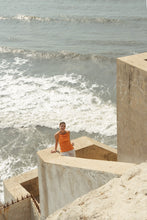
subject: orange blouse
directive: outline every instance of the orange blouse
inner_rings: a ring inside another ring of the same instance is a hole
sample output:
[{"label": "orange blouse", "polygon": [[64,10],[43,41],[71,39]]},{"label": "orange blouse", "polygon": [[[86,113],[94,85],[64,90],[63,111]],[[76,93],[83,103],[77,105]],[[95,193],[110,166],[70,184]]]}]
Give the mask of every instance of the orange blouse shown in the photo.
[{"label": "orange blouse", "polygon": [[64,133],[66,134],[60,134],[59,132],[59,137],[60,151],[62,152],[66,152],[74,149],[74,148],[71,143],[70,140],[70,136],[69,132]]}]

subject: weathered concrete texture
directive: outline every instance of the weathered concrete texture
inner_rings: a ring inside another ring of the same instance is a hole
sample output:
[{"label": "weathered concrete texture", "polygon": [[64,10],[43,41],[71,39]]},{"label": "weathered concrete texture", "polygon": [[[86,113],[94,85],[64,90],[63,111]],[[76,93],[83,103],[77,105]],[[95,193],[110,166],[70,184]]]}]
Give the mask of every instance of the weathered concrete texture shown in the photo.
[{"label": "weathered concrete texture", "polygon": [[119,178],[115,178],[111,180],[105,185],[97,189],[92,191],[77,199],[71,204],[67,205],[62,209],[57,211],[53,214],[49,216],[46,220],[78,220],[82,219],[89,220],[146,220],[147,218],[147,177],[146,173],[147,169],[147,163],[144,163],[133,167],[126,172]]},{"label": "weathered concrete texture", "polygon": [[117,138],[118,144],[117,142],[118,152],[118,161],[123,161],[128,162],[139,163],[147,160],[147,61],[144,59],[147,59],[147,53],[142,53],[144,54],[139,54],[131,56],[121,58],[117,59]]},{"label": "weathered concrete texture", "polygon": [[24,199],[17,201],[13,201],[13,203],[5,204],[5,205],[0,207],[0,220],[39,220],[40,218],[40,214],[37,209],[32,198],[30,197],[26,198],[22,198]]},{"label": "weathered concrete texture", "polygon": [[[39,205],[37,202],[39,200],[38,176],[38,171],[39,170],[35,169],[30,171],[11,178],[4,181],[4,196],[5,202],[7,202],[11,205],[4,209],[1,209],[1,216],[6,217],[3,219],[13,219],[15,220],[19,219],[24,220],[39,220],[40,218],[40,214],[38,209],[36,205],[35,204]],[[27,199],[22,199],[22,197],[25,198],[28,196],[30,197]],[[31,197],[32,194],[35,198],[34,200]],[[11,201],[14,201],[13,205]],[[18,201],[20,202],[15,202],[15,201],[20,200]],[[36,199],[37,201],[34,201]]]},{"label": "weathered concrete texture", "polygon": [[0,220],[32,220],[30,219],[34,220],[31,217],[31,211],[30,198],[26,198],[28,199],[25,199],[21,201],[17,202],[12,205],[8,206],[9,207],[3,208],[1,206],[0,211]]},{"label": "weathered concrete texture", "polygon": [[[38,171],[39,170],[35,169],[28,172],[18,175],[4,181],[4,196],[5,202],[11,202],[11,200],[15,200],[19,199],[19,200],[23,197],[21,196],[25,197],[31,193],[34,197],[37,196],[38,198],[39,193],[38,184],[34,184],[35,183],[38,181]],[[33,183],[33,187],[31,187],[31,184]],[[28,188],[30,191],[25,190]],[[24,185],[26,188],[26,189],[22,186]]]},{"label": "weathered concrete texture", "polygon": [[81,137],[71,141],[74,142],[74,146],[76,153],[76,157],[92,159],[102,160],[113,161],[117,161],[117,150],[107,145],[101,143],[88,137]]},{"label": "weathered concrete texture", "polygon": [[71,202],[82,195],[105,184],[111,179],[119,176],[125,171],[132,166],[134,166],[133,164],[129,164],[99,160],[93,160],[77,158],[65,157],[61,156],[58,154],[51,154],[50,149],[46,149],[38,152],[38,167],[39,183],[40,199],[41,215],[43,220],[45,218],[56,210]]}]

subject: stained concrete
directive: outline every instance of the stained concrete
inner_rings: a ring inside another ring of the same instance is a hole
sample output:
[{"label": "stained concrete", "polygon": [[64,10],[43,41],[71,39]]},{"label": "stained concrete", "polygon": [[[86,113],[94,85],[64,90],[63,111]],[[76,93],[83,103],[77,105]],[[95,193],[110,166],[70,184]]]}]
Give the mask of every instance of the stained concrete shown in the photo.
[{"label": "stained concrete", "polygon": [[31,203],[30,198],[29,198],[22,200],[13,204],[14,205],[9,205],[8,207],[2,208],[1,206],[0,211],[0,220],[32,220],[30,219],[34,220],[31,217],[31,205],[30,205]]},{"label": "stained concrete", "polygon": [[119,58],[117,60],[117,141],[118,157],[118,161],[130,162],[135,163],[139,163],[147,160],[147,53],[141,53],[143,54],[138,54],[130,56]]},{"label": "stained concrete", "polygon": [[37,209],[33,199],[32,199],[30,195],[28,198],[22,198],[24,199],[14,201],[10,203],[6,203],[6,204],[0,207],[0,220],[40,220],[40,214]]}]

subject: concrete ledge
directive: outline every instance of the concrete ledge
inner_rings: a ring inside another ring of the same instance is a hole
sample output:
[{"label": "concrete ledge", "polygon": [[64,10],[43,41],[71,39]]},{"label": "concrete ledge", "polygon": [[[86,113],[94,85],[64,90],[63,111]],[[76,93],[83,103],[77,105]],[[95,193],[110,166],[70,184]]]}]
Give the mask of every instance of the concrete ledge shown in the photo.
[{"label": "concrete ledge", "polygon": [[[39,207],[38,200],[39,202],[39,197],[38,176],[38,169],[35,169],[30,171],[11,178],[4,181],[4,198],[6,203],[9,204],[6,208],[2,207],[1,206],[0,215],[0,219],[15,219],[15,220],[19,219],[23,220],[30,219],[39,220],[40,218],[40,214],[37,207],[36,206],[36,202],[38,207]],[[31,194],[37,201],[34,201],[34,198],[32,200],[31,196],[32,198]]]},{"label": "concrete ledge", "polygon": [[[50,154],[51,148],[37,152],[38,160],[39,189],[40,193],[40,202],[42,218],[46,218],[50,214],[67,204],[70,203],[79,197],[86,193],[103,185],[113,178],[115,177],[119,177],[128,169],[135,165],[130,163],[125,163],[110,161],[85,159],[81,158],[66,157],[62,156],[58,153]],[[80,150],[84,149],[84,145],[90,148],[91,144],[91,140],[88,138],[82,137],[82,138],[74,140],[76,153]],[[95,141],[93,143],[97,144]],[[83,141],[87,140],[87,142]]]},{"label": "concrete ledge", "polygon": [[[59,153],[53,154],[49,151],[51,151],[49,147],[48,149],[45,149],[38,152],[37,153],[38,158],[44,163],[49,164],[59,165],[71,167],[87,169],[94,170],[111,173],[114,173],[118,175],[122,175],[128,168],[135,164],[119,162],[112,161],[98,160],[94,160],[83,158],[59,156],[61,155]],[[39,169],[38,172],[39,174]]]},{"label": "concrete ledge", "polygon": [[[37,188],[36,190],[37,185],[33,184],[34,188],[32,188],[31,192],[30,192],[26,190],[27,188],[28,185],[32,185],[30,184],[35,181],[35,182],[38,181],[38,171],[39,170],[35,169],[28,172],[18,175],[4,181],[4,196],[5,202],[11,202],[11,200],[15,200],[19,199],[20,200],[22,196],[25,197],[31,194],[35,196],[33,197],[37,196]],[[39,188],[38,190],[38,195],[39,193]],[[26,189],[24,188],[26,186]],[[22,186],[24,185],[24,187]]]}]

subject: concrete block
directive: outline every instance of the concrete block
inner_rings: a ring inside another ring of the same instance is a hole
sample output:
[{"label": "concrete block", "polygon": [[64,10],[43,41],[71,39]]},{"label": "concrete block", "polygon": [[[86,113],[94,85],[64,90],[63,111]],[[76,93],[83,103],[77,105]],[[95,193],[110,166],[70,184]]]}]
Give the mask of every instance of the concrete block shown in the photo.
[{"label": "concrete block", "polygon": [[130,162],[135,163],[139,163],[147,160],[147,53],[141,53],[143,54],[138,54],[130,56],[119,58],[117,60],[117,139],[118,157],[118,161]]},{"label": "concrete block", "polygon": [[[34,186],[34,188],[33,189],[31,185],[32,183],[36,183],[37,180],[38,182],[38,170],[36,169],[29,171],[25,173],[19,174],[21,175],[14,176],[6,180],[4,180],[4,196],[5,202],[11,202],[11,200],[15,200],[19,199],[20,200],[22,196],[25,197],[28,195],[30,195],[32,193],[34,196],[39,194],[39,190],[38,188],[38,193],[36,192],[37,190],[38,185],[33,184]],[[31,188],[31,191],[27,191],[27,187],[29,189]],[[24,184],[24,188],[23,186]],[[26,190],[25,188],[26,186]],[[29,187],[30,185],[30,188]]]},{"label": "concrete block", "polygon": [[[38,201],[39,203],[39,198],[38,177],[38,171],[39,170],[35,169],[30,171],[29,172],[23,173],[17,176],[15,176],[4,181],[4,194],[5,202],[11,204],[7,208],[3,209],[2,207],[1,211],[0,220],[2,219],[2,215],[4,219],[27,220],[39,220],[40,218],[40,213],[38,209],[39,206]],[[30,198],[26,198],[27,195]],[[14,200],[14,204],[12,204],[12,200],[13,202]],[[22,199],[22,197],[24,198],[26,199]],[[15,202],[15,201],[19,201],[17,202]],[[32,198],[33,195],[33,200]],[[37,202],[37,207],[36,205]]]}]

